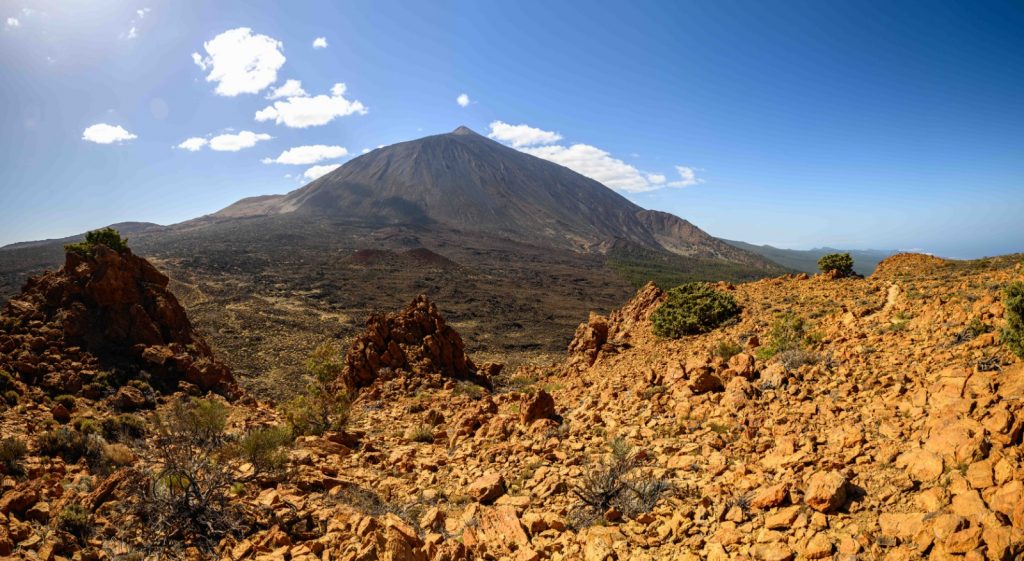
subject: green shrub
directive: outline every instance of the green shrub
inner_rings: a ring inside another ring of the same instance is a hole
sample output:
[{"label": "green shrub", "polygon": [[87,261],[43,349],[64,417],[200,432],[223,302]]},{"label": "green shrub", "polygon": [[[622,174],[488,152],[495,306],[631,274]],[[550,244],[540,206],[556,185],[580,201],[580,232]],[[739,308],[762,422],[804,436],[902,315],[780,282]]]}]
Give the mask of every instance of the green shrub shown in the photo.
[{"label": "green shrub", "polygon": [[142,438],[146,433],[146,425],[144,420],[140,416],[129,414],[121,414],[116,416],[104,418],[101,424],[102,432],[105,439],[112,442],[121,441],[127,439],[135,439]]},{"label": "green shrub", "polygon": [[62,427],[42,434],[38,439],[39,453],[44,456],[51,457],[62,457],[66,463],[74,463],[83,458],[92,463],[102,458],[102,440],[65,427]]},{"label": "green shrub", "polygon": [[854,262],[849,253],[834,253],[822,256],[818,262],[818,268],[823,274],[834,270],[838,277],[848,277],[854,275],[853,266]]},{"label": "green shrub", "polygon": [[17,404],[19,400],[19,395],[17,391],[13,390],[9,390],[3,393],[4,400],[8,405],[13,406]]},{"label": "green shrub", "polygon": [[1007,286],[1004,292],[1004,301],[1006,324],[1001,334],[1001,341],[1015,354],[1019,357],[1024,358],[1024,282],[1018,281]]},{"label": "green shrub", "polygon": [[212,442],[221,438],[224,432],[230,408],[216,399],[196,399],[187,401],[183,400],[176,401],[170,409],[167,415],[157,418],[157,424],[161,432],[186,435],[200,443]]},{"label": "green shrub", "polygon": [[237,446],[238,456],[253,466],[254,474],[279,473],[287,463],[287,447],[291,442],[292,438],[290,429],[284,426],[253,429],[240,439]]},{"label": "green shrub", "polygon": [[57,396],[54,400],[55,402],[63,406],[70,411],[74,409],[76,401],[74,396],[65,394]]},{"label": "green shrub", "polygon": [[294,435],[321,435],[325,432],[340,430],[347,424],[350,408],[350,402],[346,392],[338,386],[338,381],[344,367],[339,347],[331,344],[325,344],[317,348],[306,362],[306,370],[311,379],[306,389],[306,395],[295,398],[285,406],[285,415]]},{"label": "green shrub", "polygon": [[85,234],[85,240],[81,242],[65,245],[65,251],[69,252],[73,252],[83,256],[90,254],[95,246],[99,245],[103,245],[115,251],[122,252],[127,249],[127,238],[122,238],[117,230],[109,227],[89,232]]},{"label": "green shrub", "polygon": [[22,475],[24,472],[21,462],[27,454],[27,446],[21,441],[13,437],[8,437],[0,441],[0,467],[5,475]]},{"label": "green shrub", "polygon": [[11,374],[4,370],[0,370],[0,392],[5,392],[16,388],[15,379]]},{"label": "green shrub", "polygon": [[815,361],[813,355],[807,352],[805,347],[816,339],[814,335],[807,332],[807,327],[804,318],[790,311],[776,316],[768,332],[768,342],[758,348],[757,357],[764,360],[780,354],[787,368],[795,368],[799,365]]},{"label": "green shrub", "polygon": [[57,520],[57,524],[58,528],[81,539],[88,535],[92,527],[89,513],[85,508],[78,504],[71,504],[63,509],[59,514]]},{"label": "green shrub", "polygon": [[731,295],[717,290],[709,283],[687,283],[669,290],[667,300],[652,314],[653,333],[659,337],[674,338],[708,332],[740,313],[740,307]]},{"label": "green shrub", "polygon": [[726,361],[730,360],[733,357],[742,352],[742,346],[734,341],[726,340],[720,340],[715,349],[715,354],[722,359]]},{"label": "green shrub", "polygon": [[406,437],[410,442],[427,443],[434,443],[433,428],[427,425],[421,425],[412,428],[407,432]]}]

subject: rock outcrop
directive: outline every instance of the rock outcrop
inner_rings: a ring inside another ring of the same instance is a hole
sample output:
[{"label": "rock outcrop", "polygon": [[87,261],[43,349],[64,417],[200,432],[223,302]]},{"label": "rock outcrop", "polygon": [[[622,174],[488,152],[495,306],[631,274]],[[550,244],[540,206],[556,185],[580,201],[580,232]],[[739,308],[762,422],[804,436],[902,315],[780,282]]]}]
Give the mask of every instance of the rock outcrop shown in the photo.
[{"label": "rock outcrop", "polygon": [[659,288],[652,282],[647,282],[631,300],[622,307],[614,311],[606,318],[597,314],[592,313],[588,321],[579,325],[568,348],[569,358],[571,365],[580,368],[588,368],[596,362],[601,352],[614,353],[619,348],[627,345],[633,330],[637,325],[649,321],[651,315],[664,300],[666,296],[664,291]]},{"label": "rock outcrop", "polygon": [[116,251],[97,244],[88,253],[67,252],[64,266],[58,271],[45,273],[29,280],[20,295],[10,300],[0,315],[0,368],[18,373],[26,383],[39,385],[52,393],[75,393],[94,380],[99,370],[116,370],[131,377],[142,370],[152,374],[150,382],[159,389],[172,390],[184,382],[228,396],[238,395],[238,389],[228,368],[214,358],[211,349],[191,325],[185,311],[168,288],[168,278],[146,260],[133,254],[130,249]]},{"label": "rock outcrop", "polygon": [[366,332],[354,339],[346,356],[342,382],[350,391],[371,385],[383,369],[390,369],[397,374],[435,374],[447,378],[469,381],[490,388],[490,383],[487,377],[480,372],[466,353],[462,338],[452,327],[448,326],[435,305],[424,295],[420,295],[399,313],[372,314],[367,321]]}]

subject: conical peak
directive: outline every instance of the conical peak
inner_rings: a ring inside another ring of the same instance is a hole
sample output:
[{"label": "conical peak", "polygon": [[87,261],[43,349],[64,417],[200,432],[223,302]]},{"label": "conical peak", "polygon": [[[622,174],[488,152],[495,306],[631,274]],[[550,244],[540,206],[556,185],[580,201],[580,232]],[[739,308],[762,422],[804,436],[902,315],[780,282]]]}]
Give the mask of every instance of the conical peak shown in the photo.
[{"label": "conical peak", "polygon": [[476,132],[469,128],[465,126],[460,126],[453,131],[452,130],[452,134],[457,135],[475,135],[480,136]]}]

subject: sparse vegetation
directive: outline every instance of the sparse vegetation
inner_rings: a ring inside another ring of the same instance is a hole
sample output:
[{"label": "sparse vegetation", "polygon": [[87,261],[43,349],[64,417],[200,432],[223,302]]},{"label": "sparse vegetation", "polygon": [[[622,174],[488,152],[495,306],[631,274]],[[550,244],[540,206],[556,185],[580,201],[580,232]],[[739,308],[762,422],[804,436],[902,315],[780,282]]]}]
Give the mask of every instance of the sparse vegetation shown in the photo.
[{"label": "sparse vegetation", "polygon": [[666,480],[657,479],[645,474],[638,475],[636,471],[640,463],[632,448],[622,437],[612,439],[609,445],[609,453],[605,459],[586,465],[581,480],[572,489],[573,494],[579,499],[580,503],[570,515],[570,523],[578,528],[590,525],[598,521],[609,509],[613,509],[625,517],[630,518],[653,509],[659,498],[672,488]]},{"label": "sparse vegetation", "polygon": [[0,467],[5,475],[19,476],[24,473],[22,462],[27,453],[27,447],[25,443],[20,440],[13,437],[8,437],[0,440]]},{"label": "sparse vegetation", "polygon": [[729,340],[720,340],[715,349],[715,355],[721,358],[722,360],[727,361],[742,351],[742,346],[736,342]]},{"label": "sparse vegetation", "polygon": [[65,462],[74,463],[84,458],[91,463],[95,463],[102,458],[102,439],[65,427],[61,427],[45,433],[40,436],[38,440],[39,451],[40,455],[51,457],[61,457]]},{"label": "sparse vegetation", "polygon": [[62,509],[57,518],[57,527],[82,541],[90,532],[92,527],[90,513],[82,506],[78,504],[72,504]]},{"label": "sparse vegetation", "polygon": [[433,431],[431,427],[427,425],[421,425],[411,429],[407,436],[409,441],[423,443],[433,443],[434,441]]},{"label": "sparse vegetation", "polygon": [[337,386],[339,378],[344,368],[339,347],[332,344],[325,344],[317,348],[306,362],[306,370],[311,379],[306,388],[306,394],[294,399],[285,406],[286,417],[294,435],[321,435],[325,432],[343,429],[349,418],[350,402],[346,392]]},{"label": "sparse vegetation", "polygon": [[1007,286],[1004,292],[1004,301],[1006,324],[1001,334],[1001,341],[1015,354],[1019,357],[1024,358],[1024,282],[1018,281]]},{"label": "sparse vegetation", "polygon": [[757,357],[761,359],[766,360],[781,353],[804,350],[808,335],[804,319],[791,312],[786,312],[777,316],[771,326],[767,338],[767,342],[757,349]]},{"label": "sparse vegetation", "polygon": [[292,441],[291,431],[286,426],[273,426],[275,427],[258,428],[249,432],[238,441],[238,454],[247,462],[252,465],[254,474],[279,474],[287,464],[287,447]]},{"label": "sparse vegetation", "polygon": [[122,252],[128,248],[127,243],[127,238],[123,238],[117,230],[109,227],[86,233],[84,241],[65,245],[65,251],[69,252],[73,252],[83,256],[90,254],[97,245],[103,245],[115,251]]},{"label": "sparse vegetation", "polygon": [[103,436],[107,441],[114,442],[142,438],[146,433],[146,426],[145,422],[141,417],[131,414],[121,414],[116,416],[104,418],[101,423],[101,427]]},{"label": "sparse vegetation", "polygon": [[838,277],[849,277],[854,275],[853,265],[854,261],[849,253],[835,253],[822,256],[818,261],[818,268],[823,273],[828,273],[833,272]]},{"label": "sparse vegetation", "polygon": [[[241,453],[225,430],[229,407],[214,399],[180,400],[172,404],[168,412],[158,417],[154,449],[157,469],[144,471],[136,485],[139,491],[132,514],[145,535],[148,548],[161,556],[170,556],[184,541],[207,551],[225,536],[240,532],[251,520],[241,508],[230,500],[242,465],[254,456]],[[275,439],[266,438],[248,450],[259,450],[255,456],[273,457],[277,448],[266,443]]]},{"label": "sparse vegetation", "polygon": [[740,308],[733,297],[729,294],[718,290],[708,283],[688,283],[669,290],[667,299],[651,316],[654,334],[660,337],[674,338],[707,332],[718,327],[727,320],[739,314]]}]

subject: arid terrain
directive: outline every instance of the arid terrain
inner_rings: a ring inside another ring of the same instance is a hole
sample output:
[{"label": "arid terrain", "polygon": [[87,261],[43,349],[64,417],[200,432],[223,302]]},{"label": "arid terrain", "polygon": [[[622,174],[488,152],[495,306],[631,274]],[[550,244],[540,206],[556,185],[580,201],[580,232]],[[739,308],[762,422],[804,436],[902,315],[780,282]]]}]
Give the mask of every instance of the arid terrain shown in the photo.
[{"label": "arid terrain", "polygon": [[[999,342],[1006,315],[1002,290],[1024,276],[1020,255],[961,263],[908,253],[888,258],[870,278],[794,275],[714,287],[739,303],[741,315],[703,334],[666,339],[652,335],[651,316],[666,299],[663,290],[649,283],[611,314],[584,317],[566,351],[555,361],[502,369],[489,357],[467,352],[472,331],[447,322],[444,293],[373,317],[357,338],[307,366],[338,393],[352,396],[345,423],[283,445],[284,456],[273,462],[259,454],[195,469],[209,479],[217,466],[232,466],[220,511],[189,511],[210,525],[208,533],[168,522],[159,493],[180,496],[161,469],[185,443],[218,457],[172,421],[184,395],[213,390],[227,415],[227,442],[247,442],[254,429],[294,422],[286,405],[265,401],[256,385],[242,398],[213,360],[161,287],[166,281],[142,264],[100,247],[91,258],[68,257],[70,268],[33,283],[4,310],[0,349],[9,401],[2,417],[3,434],[27,445],[3,482],[0,554],[27,559],[110,559],[144,551],[192,558],[290,560],[625,559],[844,559],[1018,559],[1024,549],[1024,473],[1020,452],[1024,364]],[[435,256],[363,252],[354,258],[390,266]],[[146,338],[117,329],[118,320],[154,325]],[[80,327],[102,318],[111,328],[98,340]],[[231,512],[235,522],[224,528],[208,512]],[[341,333],[324,333],[324,339],[342,343]]]}]

